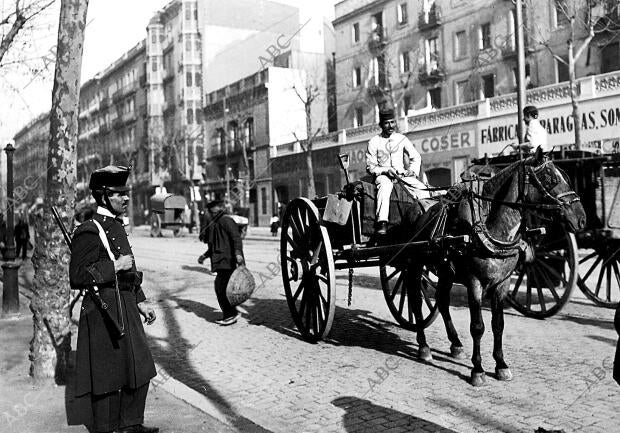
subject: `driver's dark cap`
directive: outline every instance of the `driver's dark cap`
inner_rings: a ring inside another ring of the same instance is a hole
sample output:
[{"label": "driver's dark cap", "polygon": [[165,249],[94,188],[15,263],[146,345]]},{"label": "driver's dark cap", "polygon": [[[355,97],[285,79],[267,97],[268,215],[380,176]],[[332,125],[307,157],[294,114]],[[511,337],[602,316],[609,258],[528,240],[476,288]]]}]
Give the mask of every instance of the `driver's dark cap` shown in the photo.
[{"label": "driver's dark cap", "polygon": [[395,113],[393,109],[389,108],[384,108],[379,111],[379,117],[380,123],[389,120],[394,120],[395,118]]},{"label": "driver's dark cap", "polygon": [[130,190],[126,183],[130,172],[130,168],[119,166],[110,165],[96,170],[91,174],[89,185],[90,190],[107,190],[113,192],[126,192]]},{"label": "driver's dark cap", "polygon": [[223,208],[225,203],[223,202],[225,201],[217,199],[210,202],[206,205],[206,208],[209,210],[213,209],[215,207],[221,207]]}]

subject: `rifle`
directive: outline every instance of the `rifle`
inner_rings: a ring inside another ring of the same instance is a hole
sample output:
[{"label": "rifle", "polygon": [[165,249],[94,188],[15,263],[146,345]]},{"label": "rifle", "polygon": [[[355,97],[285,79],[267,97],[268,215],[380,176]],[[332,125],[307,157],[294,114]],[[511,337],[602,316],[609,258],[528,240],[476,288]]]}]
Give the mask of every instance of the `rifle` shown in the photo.
[{"label": "rifle", "polygon": [[[111,328],[110,330],[113,338],[118,339],[122,338],[125,334],[124,329],[120,327],[118,323],[112,316],[107,303],[100,296],[93,286],[87,286],[86,289],[90,295],[94,303],[100,311],[103,317],[104,321],[108,322]],[[71,251],[71,238],[60,217],[60,216],[54,206],[51,206],[51,210],[55,220],[62,233],[67,246]]]}]

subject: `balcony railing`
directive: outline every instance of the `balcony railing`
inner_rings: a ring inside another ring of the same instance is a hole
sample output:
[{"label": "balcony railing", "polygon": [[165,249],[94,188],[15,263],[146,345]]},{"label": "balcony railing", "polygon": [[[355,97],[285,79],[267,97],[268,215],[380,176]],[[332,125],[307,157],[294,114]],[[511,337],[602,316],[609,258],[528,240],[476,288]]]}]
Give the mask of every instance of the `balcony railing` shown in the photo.
[{"label": "balcony railing", "polygon": [[101,110],[108,108],[110,102],[108,97],[107,96],[103,98],[102,98],[100,102],[100,106]]},{"label": "balcony railing", "polygon": [[442,25],[442,19],[441,12],[439,6],[433,5],[428,11],[424,11],[419,14],[418,22],[418,26],[420,30],[428,30],[436,27]]},{"label": "balcony railing", "polygon": [[117,90],[117,91],[113,93],[112,97],[112,101],[115,103],[116,103],[122,99],[123,95],[122,91],[121,90]]},{"label": "balcony railing", "polygon": [[442,66],[437,65],[437,66],[430,68],[425,65],[420,69],[418,77],[420,84],[425,85],[432,85],[442,81],[445,79],[445,71]]},{"label": "balcony railing", "polygon": [[371,52],[383,49],[387,45],[388,41],[386,29],[379,25],[376,29],[371,32],[368,44],[369,49]]},{"label": "balcony railing", "polygon": [[[516,43],[507,43],[505,46],[501,47],[501,53],[503,58],[506,59],[516,58],[517,54],[517,50]],[[535,50],[530,44],[527,38],[524,38],[524,51],[526,56],[532,54]]]}]

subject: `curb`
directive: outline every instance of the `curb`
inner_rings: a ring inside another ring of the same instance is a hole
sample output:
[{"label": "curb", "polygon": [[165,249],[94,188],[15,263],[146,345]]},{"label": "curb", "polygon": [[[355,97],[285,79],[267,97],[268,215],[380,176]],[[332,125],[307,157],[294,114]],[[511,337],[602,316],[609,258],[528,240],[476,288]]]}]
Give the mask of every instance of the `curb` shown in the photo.
[{"label": "curb", "polygon": [[280,237],[279,236],[275,237],[272,237],[252,235],[248,234],[243,240],[248,240],[265,241],[269,241],[278,242],[280,241]]},{"label": "curb", "polygon": [[[166,374],[166,378],[163,383],[156,386],[178,399],[190,405],[224,424],[232,429],[241,432],[272,433],[277,432],[285,432],[292,431],[289,426],[276,425],[268,420],[262,419],[259,423],[256,418],[262,418],[260,414],[250,408],[233,407],[233,411],[224,409],[219,405],[210,401],[209,398],[181,382]],[[156,370],[159,372],[166,370],[156,362]],[[159,374],[154,379],[158,378]]]}]

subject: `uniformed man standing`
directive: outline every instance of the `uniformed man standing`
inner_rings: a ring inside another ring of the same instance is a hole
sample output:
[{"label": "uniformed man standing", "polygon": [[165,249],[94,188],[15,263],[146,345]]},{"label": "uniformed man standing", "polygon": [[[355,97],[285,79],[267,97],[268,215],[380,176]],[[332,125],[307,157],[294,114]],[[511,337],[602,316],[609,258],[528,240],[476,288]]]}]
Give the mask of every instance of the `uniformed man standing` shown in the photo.
[{"label": "uniformed man standing", "polygon": [[98,206],[95,216],[77,227],[72,240],[70,270],[70,279],[72,288],[96,287],[94,291],[107,306],[111,316],[124,331],[124,336],[119,338],[111,329],[110,321],[88,291],[83,300],[79,323],[76,366],[76,396],[90,398],[93,418],[93,428],[96,432],[155,433],[160,429],[143,426],[145,403],[150,379],[156,375],[155,367],[147,342],[140,315],[150,324],[155,320],[155,311],[140,304],[146,300],[141,287],[142,273],[137,271],[128,239],[120,217],[126,212],[128,201],[126,182],[130,171],[125,167],[109,166],[92,172],[89,187]]}]

